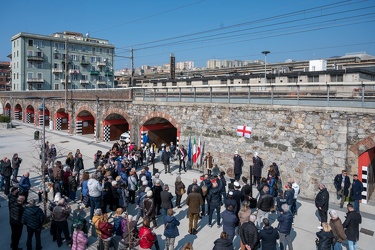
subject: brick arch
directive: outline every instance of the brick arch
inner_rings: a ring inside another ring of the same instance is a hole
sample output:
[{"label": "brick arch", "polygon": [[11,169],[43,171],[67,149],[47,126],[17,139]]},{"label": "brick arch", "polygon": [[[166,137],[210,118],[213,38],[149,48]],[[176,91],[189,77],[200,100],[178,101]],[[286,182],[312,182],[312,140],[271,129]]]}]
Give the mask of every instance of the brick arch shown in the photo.
[{"label": "brick arch", "polygon": [[159,117],[163,118],[167,120],[176,128],[178,133],[181,133],[181,125],[173,118],[170,115],[163,112],[157,112],[155,111],[148,114],[144,117],[143,118],[140,122],[140,126],[143,126],[144,123],[150,119],[157,117]]},{"label": "brick arch", "polygon": [[115,113],[123,116],[125,120],[126,120],[128,124],[131,124],[132,123],[132,119],[130,117],[127,113],[122,110],[124,109],[116,108],[111,108],[107,109],[105,113],[103,115],[103,119],[102,123],[106,117],[107,117],[111,114]]},{"label": "brick arch", "polygon": [[373,134],[368,137],[363,139],[352,146],[350,147],[350,151],[351,151],[357,156],[359,156],[368,150],[375,147],[375,134]]},{"label": "brick arch", "polygon": [[76,118],[80,112],[85,110],[90,112],[92,116],[93,116],[95,121],[96,121],[96,112],[95,114],[94,110],[87,106],[84,105],[82,106],[76,111],[75,110]]}]

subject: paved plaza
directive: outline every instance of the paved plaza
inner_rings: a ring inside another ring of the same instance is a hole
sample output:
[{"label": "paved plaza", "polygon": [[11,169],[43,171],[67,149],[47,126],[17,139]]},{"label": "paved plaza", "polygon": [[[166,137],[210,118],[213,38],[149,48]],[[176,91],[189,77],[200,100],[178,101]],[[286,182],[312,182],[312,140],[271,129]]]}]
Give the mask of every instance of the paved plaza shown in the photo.
[{"label": "paved plaza", "polygon": [[[22,175],[25,171],[29,171],[34,191],[38,190],[38,185],[41,180],[38,168],[40,168],[39,152],[40,142],[33,139],[34,131],[42,128],[15,122],[16,128],[10,129],[0,129],[0,158],[6,157],[11,158],[15,152],[23,159],[20,170],[19,175]],[[103,142],[98,143],[94,141],[93,135],[85,136],[70,135],[64,132],[51,131],[46,127],[46,138],[50,143],[56,145],[58,152],[58,159],[65,164],[65,159],[68,152],[74,152],[79,148],[83,155],[85,169],[89,171],[93,171],[93,157],[97,150],[101,150],[105,152],[111,148],[112,144]],[[301,198],[298,201],[298,214],[295,219],[291,235],[293,240],[294,249],[312,250],[316,249],[315,244],[315,234],[318,230],[319,221],[315,213],[316,209],[312,200]],[[176,237],[175,249],[181,249],[183,245],[187,242],[193,243],[194,249],[213,249],[213,243],[219,236],[223,228],[212,227],[208,227],[208,216],[203,217],[199,222],[197,235],[192,235],[188,234],[187,206],[183,205],[181,209],[174,208],[176,218],[182,223],[179,227],[180,236]],[[375,239],[371,232],[375,230],[375,206],[369,205],[361,204],[362,223],[360,227],[363,231],[370,230],[370,235],[367,233],[360,233],[360,239],[358,245],[358,249],[366,250],[374,249]],[[5,196],[2,191],[0,194],[0,211],[1,245],[0,249],[10,249],[11,232],[9,222],[8,204]],[[164,183],[170,185],[170,190],[174,196],[174,184],[175,180],[178,175],[178,168],[175,162],[173,165],[173,170],[172,174],[165,174],[161,171],[161,178]],[[52,249],[57,248],[57,243],[53,242],[48,229],[42,230],[42,243],[43,249]],[[193,178],[198,178],[202,174],[198,171],[192,170],[185,173],[181,174],[182,181],[187,186],[192,183]],[[158,236],[160,247],[164,249],[164,239],[163,232],[162,219],[160,216],[157,220],[158,227],[155,231]],[[346,208],[340,209],[337,202],[329,205],[331,209],[335,209],[339,212],[339,216],[343,222],[346,210]],[[26,249],[26,227],[24,229],[19,247]],[[90,234],[94,230],[90,230],[89,249],[96,249],[93,243],[97,240]],[[277,227],[276,214],[271,214],[270,219],[272,226]],[[129,208],[129,214],[136,215],[135,205],[131,204]],[[239,237],[235,237],[234,242],[234,249],[239,249]],[[90,209],[86,209],[80,213],[88,216]],[[163,166],[158,162],[156,166],[159,170],[163,170]],[[69,249],[68,245],[64,244],[60,249]],[[35,192],[32,192],[29,197],[37,197]],[[71,203],[73,209],[77,208],[77,204]],[[186,198],[186,194],[182,198],[183,204]],[[281,172],[283,164],[280,162]],[[254,196],[257,192],[254,188]],[[224,207],[220,210],[223,211]]]}]

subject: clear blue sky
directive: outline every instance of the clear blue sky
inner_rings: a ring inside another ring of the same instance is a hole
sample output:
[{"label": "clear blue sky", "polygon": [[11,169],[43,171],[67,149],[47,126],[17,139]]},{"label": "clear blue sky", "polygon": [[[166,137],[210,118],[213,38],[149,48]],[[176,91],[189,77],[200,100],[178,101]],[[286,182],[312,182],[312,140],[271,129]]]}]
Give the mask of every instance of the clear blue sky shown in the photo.
[{"label": "clear blue sky", "polygon": [[[116,47],[116,56],[130,56],[129,48],[134,47],[135,66],[148,65],[152,66],[168,63],[170,53],[174,53],[177,61],[194,61],[196,66],[205,67],[208,59],[249,60],[265,59],[261,52],[265,50],[272,51],[267,57],[268,62],[282,62],[288,59],[299,60],[319,59],[343,55],[348,52],[364,51],[375,56],[375,0],[366,1],[356,0],[349,1],[313,0],[285,0],[281,1],[271,0],[256,1],[244,0],[181,0],[137,1],[113,0],[109,1],[97,0],[68,0],[62,1],[40,0],[2,1],[0,44],[0,61],[8,61],[7,55],[11,53],[11,37],[20,32],[25,32],[46,35],[67,30],[90,34],[91,37],[106,39]],[[130,67],[130,59],[116,58],[115,69]]]}]

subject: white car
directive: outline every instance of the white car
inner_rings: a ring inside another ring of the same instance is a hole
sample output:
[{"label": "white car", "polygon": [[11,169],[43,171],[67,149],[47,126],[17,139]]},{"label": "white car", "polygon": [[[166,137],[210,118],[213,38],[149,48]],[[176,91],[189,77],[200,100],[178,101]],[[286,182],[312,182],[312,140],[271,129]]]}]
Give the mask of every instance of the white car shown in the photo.
[{"label": "white car", "polygon": [[128,131],[123,133],[122,133],[119,140],[121,141],[125,141],[126,143],[130,143],[130,132]]}]

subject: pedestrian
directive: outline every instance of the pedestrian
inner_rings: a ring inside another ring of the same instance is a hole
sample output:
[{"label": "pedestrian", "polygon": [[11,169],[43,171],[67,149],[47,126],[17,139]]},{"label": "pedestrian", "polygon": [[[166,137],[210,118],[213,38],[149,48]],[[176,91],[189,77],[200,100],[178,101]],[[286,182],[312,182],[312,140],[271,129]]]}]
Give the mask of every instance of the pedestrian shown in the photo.
[{"label": "pedestrian", "polygon": [[10,187],[10,181],[12,173],[11,161],[6,157],[4,157],[0,162],[1,170],[1,174],[0,189],[2,189],[5,181],[4,195],[5,194],[6,196],[9,195]]},{"label": "pedestrian", "polygon": [[289,207],[286,203],[282,205],[282,210],[283,210],[277,218],[278,222],[279,222],[277,228],[277,229],[279,233],[280,248],[281,250],[286,249],[287,245],[289,250],[293,250],[292,241],[290,234],[292,228],[293,220],[293,216],[289,209]]},{"label": "pedestrian", "polygon": [[208,175],[211,176],[211,174],[214,164],[214,160],[210,153],[211,152],[207,152],[207,154],[204,159],[205,165],[207,172]]},{"label": "pedestrian", "polygon": [[135,202],[136,191],[138,190],[137,182],[137,179],[135,173],[135,171],[131,170],[129,174],[128,181],[129,199],[130,203],[132,204],[136,203]]},{"label": "pedestrian", "polygon": [[216,210],[216,220],[217,226],[219,229],[221,225],[220,222],[220,209],[223,203],[222,204],[220,189],[221,191],[221,183],[220,178],[219,176],[216,182],[213,182],[212,187],[209,192],[208,197],[208,204],[210,204],[209,217],[209,226],[212,227],[212,219],[214,211]]},{"label": "pedestrian", "polygon": [[240,228],[242,224],[248,222],[251,214],[251,209],[249,207],[249,203],[247,201],[243,201],[241,205],[241,208],[239,212],[238,211],[239,225],[238,227]]},{"label": "pedestrian", "polygon": [[77,174],[77,172],[75,171],[73,171],[72,175],[68,177],[69,193],[69,199],[73,201],[75,201],[76,197],[76,194],[78,186],[76,178]]},{"label": "pedestrian", "polygon": [[192,184],[189,185],[187,189],[187,195],[188,195],[192,192],[192,188],[195,186],[197,186],[199,191],[197,192],[201,193],[199,185],[197,184],[197,180],[198,179],[194,178]]},{"label": "pedestrian", "polygon": [[226,192],[226,188],[227,184],[225,177],[225,172],[223,171],[221,171],[219,175],[220,175],[220,181],[222,182],[221,189],[222,200],[224,204],[225,204],[227,196]]},{"label": "pedestrian", "polygon": [[88,181],[88,192],[90,199],[90,223],[92,219],[94,214],[94,210],[100,208],[101,198],[101,193],[103,189],[104,184],[104,180],[103,180],[101,185],[97,179],[97,175],[94,173],[93,173]]},{"label": "pedestrian", "polygon": [[228,235],[228,239],[231,241],[233,241],[235,234],[235,230],[238,224],[238,219],[234,212],[235,212],[234,207],[231,205],[229,205],[223,213],[222,216],[223,231],[225,231]]},{"label": "pedestrian", "polygon": [[101,209],[100,208],[96,208],[98,209],[95,209],[94,214],[92,218],[92,222],[90,222],[94,225],[97,237],[97,243],[96,241],[97,249],[102,249],[103,247],[103,242],[101,236],[101,231],[99,227],[99,223],[103,221],[106,222],[108,221],[108,216],[107,214],[103,214]]},{"label": "pedestrian", "polygon": [[169,150],[169,146],[168,148],[167,146],[165,151],[164,149],[161,155],[161,160],[164,165],[164,170],[165,174],[170,173],[171,173],[170,170],[170,162],[171,154]]},{"label": "pedestrian", "polygon": [[349,188],[351,184],[350,181],[349,177],[347,176],[347,172],[346,170],[342,170],[342,173],[335,176],[334,181],[334,185],[336,189],[337,193],[337,199],[340,199],[340,208],[343,208],[343,203],[344,205],[345,200],[349,193]]},{"label": "pedestrian", "polygon": [[233,207],[235,212],[236,210],[237,212],[237,202],[238,201],[234,200],[233,193],[233,191],[229,191],[228,194],[228,195],[225,202],[225,206],[226,210],[231,204]]},{"label": "pedestrian", "polygon": [[155,186],[157,181],[159,180],[160,181],[159,183],[162,188],[164,185],[163,181],[161,180],[160,175],[159,173],[155,173],[154,177],[152,179],[152,185]]},{"label": "pedestrian", "polygon": [[22,159],[18,157],[18,153],[16,153],[13,155],[12,162],[12,169],[13,169],[12,173],[13,177],[13,181],[18,182],[17,179],[18,174],[21,162],[22,162]]},{"label": "pedestrian", "polygon": [[223,231],[220,235],[220,238],[214,241],[214,246],[213,250],[234,250],[233,243],[229,238],[228,240],[228,235],[227,233]]},{"label": "pedestrian", "polygon": [[180,176],[177,176],[176,178],[175,185],[176,203],[176,207],[181,208],[181,203],[182,195],[186,192],[185,185],[182,181]]},{"label": "pedestrian", "polygon": [[29,172],[25,172],[21,178],[19,182],[19,195],[21,195],[25,196],[25,202],[27,202],[28,194],[29,196],[29,191],[31,187],[31,185],[29,177]]},{"label": "pedestrian", "polygon": [[250,205],[250,201],[252,200],[252,188],[248,183],[248,179],[244,176],[242,177],[243,185],[241,189],[241,201],[247,201]]},{"label": "pedestrian", "polygon": [[345,233],[346,233],[349,250],[353,250],[357,249],[357,242],[359,239],[359,224],[363,223],[362,222],[362,219],[361,214],[355,211],[353,205],[349,203],[347,206],[348,213],[346,214],[346,218],[343,224],[343,228],[345,229]]},{"label": "pedestrian", "polygon": [[332,248],[334,237],[334,235],[328,223],[324,222],[322,224],[322,228],[318,233],[317,231],[316,236],[318,237],[316,240],[317,250],[331,250]]},{"label": "pedestrian", "polygon": [[292,189],[294,190],[294,194],[293,201],[291,208],[291,211],[293,215],[297,215],[297,202],[298,196],[300,192],[300,188],[298,184],[297,184],[293,178],[291,178],[290,181],[291,184],[292,182]]},{"label": "pedestrian", "polygon": [[286,204],[288,204],[289,208],[293,215],[292,207],[294,200],[295,191],[292,187],[292,183],[288,182],[285,186],[284,197],[286,201]]},{"label": "pedestrian", "polygon": [[103,220],[99,220],[98,225],[98,227],[100,231],[100,238],[103,244],[103,249],[105,250],[109,250],[110,245],[111,247],[112,239],[112,234],[114,230],[114,226],[110,223],[108,221]]},{"label": "pedestrian", "polygon": [[187,152],[185,148],[184,149],[184,145],[181,145],[181,147],[177,152],[177,156],[178,156],[180,161],[179,162],[179,173],[181,173],[182,165],[184,170],[186,173],[186,166],[185,161],[187,154]]},{"label": "pedestrian", "polygon": [[[82,170],[84,169],[84,165],[82,155],[80,152],[75,159],[74,164],[74,171],[78,173]],[[80,183],[79,176],[78,174],[77,177],[77,183]]]},{"label": "pedestrian", "polygon": [[[136,208],[137,213],[135,221],[138,223],[138,221],[141,216],[143,217],[143,200],[146,198],[147,194],[148,189],[149,191],[149,187],[147,186],[146,188],[143,184],[143,189],[142,187],[140,188],[138,196],[136,200],[136,205],[135,210]],[[143,181],[145,182],[143,183],[147,185],[147,181]],[[147,191],[146,190],[147,187]]]},{"label": "pedestrian", "polygon": [[267,183],[269,187],[269,193],[274,197],[278,196],[277,195],[277,190],[278,190],[276,178],[276,173],[274,169],[273,170],[273,165],[270,165],[270,168],[272,168],[272,170],[268,171],[268,176]]},{"label": "pedestrian", "polygon": [[[9,197],[9,203],[8,201],[9,211],[9,215],[11,230],[11,249],[14,250],[18,250],[19,242],[22,235],[23,227],[22,220],[22,218],[24,211],[23,203],[24,205],[25,198],[22,196],[17,197],[17,193],[14,197],[16,199],[11,199],[11,197]],[[9,196],[13,195],[11,193]]]},{"label": "pedestrian", "polygon": [[143,249],[147,250],[145,249],[151,250],[152,246],[155,245],[156,250],[159,250],[160,248],[159,246],[157,237],[155,233],[151,230],[150,226],[150,222],[148,218],[147,217],[143,219],[143,224],[139,231],[139,246]]},{"label": "pedestrian", "polygon": [[37,207],[34,199],[30,199],[28,208],[26,207],[22,217],[22,222],[25,226],[26,224],[28,234],[27,237],[27,249],[32,249],[32,238],[35,233],[36,245],[36,250],[40,250],[42,249],[41,240],[41,230],[45,219],[45,215],[41,208]]},{"label": "pedestrian", "polygon": [[263,218],[268,218],[270,212],[274,205],[274,198],[268,193],[269,189],[268,186],[264,186],[263,190],[264,190],[265,193],[259,197],[259,199],[257,203],[258,212],[257,215],[257,226],[260,230],[262,228]]},{"label": "pedestrian", "polygon": [[176,249],[174,248],[175,238],[180,235],[179,234],[178,225],[179,227],[180,223],[173,215],[173,209],[168,209],[167,215],[164,221],[164,235],[166,238],[165,250],[172,250]]},{"label": "pedestrian", "polygon": [[195,185],[192,189],[192,191],[188,196],[186,200],[186,203],[188,207],[189,227],[188,231],[190,235],[191,234],[195,235],[197,232],[198,216],[199,218],[200,207],[202,206],[203,202],[202,196],[198,193],[198,189]]},{"label": "pedestrian", "polygon": [[71,168],[72,169],[74,169],[74,158],[72,152],[69,152],[65,161],[65,164]]},{"label": "pedestrian", "polygon": [[255,250],[258,249],[259,245],[259,234],[257,229],[255,225],[256,217],[255,215],[251,215],[250,214],[249,221],[243,224],[242,225],[239,230],[240,242],[241,250],[246,250],[249,246],[251,250]]},{"label": "pedestrian", "polygon": [[63,176],[62,180],[63,190],[63,195],[67,197],[69,197],[69,178],[71,175],[71,171],[70,167],[66,166],[63,169]]},{"label": "pedestrian", "polygon": [[83,250],[87,249],[88,241],[88,235],[86,234],[82,231],[83,225],[81,222],[77,222],[79,223],[73,224],[74,231],[72,237],[72,248],[70,249],[77,250]]},{"label": "pedestrian", "polygon": [[263,221],[263,229],[260,230],[259,234],[259,238],[261,242],[262,250],[276,250],[276,246],[277,244],[276,242],[278,238],[279,240],[279,234],[277,230],[271,226],[269,220],[266,218],[264,218]]},{"label": "pedestrian", "polygon": [[240,186],[239,182],[235,181],[234,183],[233,198],[236,202],[236,206],[235,213],[237,216],[239,211],[240,210],[242,194],[240,190],[241,186]]},{"label": "pedestrian", "polygon": [[161,215],[161,201],[162,203],[161,197],[161,193],[163,190],[160,179],[158,179],[153,187],[152,192],[153,190],[154,199],[156,214],[157,216]]},{"label": "pedestrian", "polygon": [[88,187],[89,174],[88,172],[84,172],[82,176],[82,183],[80,184],[81,188],[81,200],[84,206],[87,207],[89,206],[89,202]]},{"label": "pedestrian", "polygon": [[54,163],[56,159],[57,153],[57,152],[56,148],[54,144],[51,144],[51,146],[48,151],[47,154],[48,158],[47,161],[47,165],[50,166],[54,166]]},{"label": "pedestrian", "polygon": [[201,183],[200,184],[200,189],[203,201],[203,203],[201,209],[201,215],[202,217],[206,215],[206,211],[205,204],[207,201],[207,215],[209,214],[210,208],[210,204],[208,201],[208,195],[210,190],[212,186],[212,184],[209,178],[208,174],[205,174]]},{"label": "pedestrian", "polygon": [[276,198],[276,211],[279,216],[281,211],[282,212],[283,212],[282,207],[283,204],[286,204],[286,199],[284,197],[284,192],[281,190],[277,191],[279,192],[278,196]]},{"label": "pedestrian", "polygon": [[71,240],[69,230],[68,224],[67,220],[70,214],[71,210],[70,206],[66,202],[65,198],[61,198],[58,202],[56,207],[53,210],[52,216],[56,224],[57,232],[57,244],[60,248],[62,244],[62,240],[61,233],[63,233],[66,241],[68,245],[71,244]]},{"label": "pedestrian", "polygon": [[153,224],[153,226],[156,230],[157,226],[155,214],[155,205],[153,197],[153,193],[150,189],[148,192],[147,190],[146,196],[143,200],[143,219],[147,217]]},{"label": "pedestrian", "polygon": [[364,188],[362,182],[358,179],[358,175],[356,174],[353,175],[353,180],[350,197],[352,198],[354,203],[353,206],[355,211],[358,212],[360,211],[359,206],[360,206],[360,202],[362,199],[362,193],[364,190]]},{"label": "pedestrian", "polygon": [[346,241],[347,238],[343,227],[340,218],[339,218],[336,210],[330,210],[329,213],[331,218],[329,224],[331,228],[336,241],[334,245],[333,246],[333,250],[342,250],[342,243]]},{"label": "pedestrian", "polygon": [[241,156],[238,153],[238,151],[235,151],[233,159],[234,165],[234,169],[235,181],[239,181],[242,174],[243,161]]},{"label": "pedestrian", "polygon": [[324,184],[323,183],[319,183],[321,184],[318,184],[319,191],[315,199],[315,205],[317,209],[319,217],[320,217],[320,222],[327,222],[327,214],[329,207],[329,194]]},{"label": "pedestrian", "polygon": [[259,156],[257,152],[255,152],[253,158],[253,176],[254,180],[253,183],[256,187],[257,186],[260,184],[260,180],[262,175],[262,170],[264,165],[262,160]]}]

